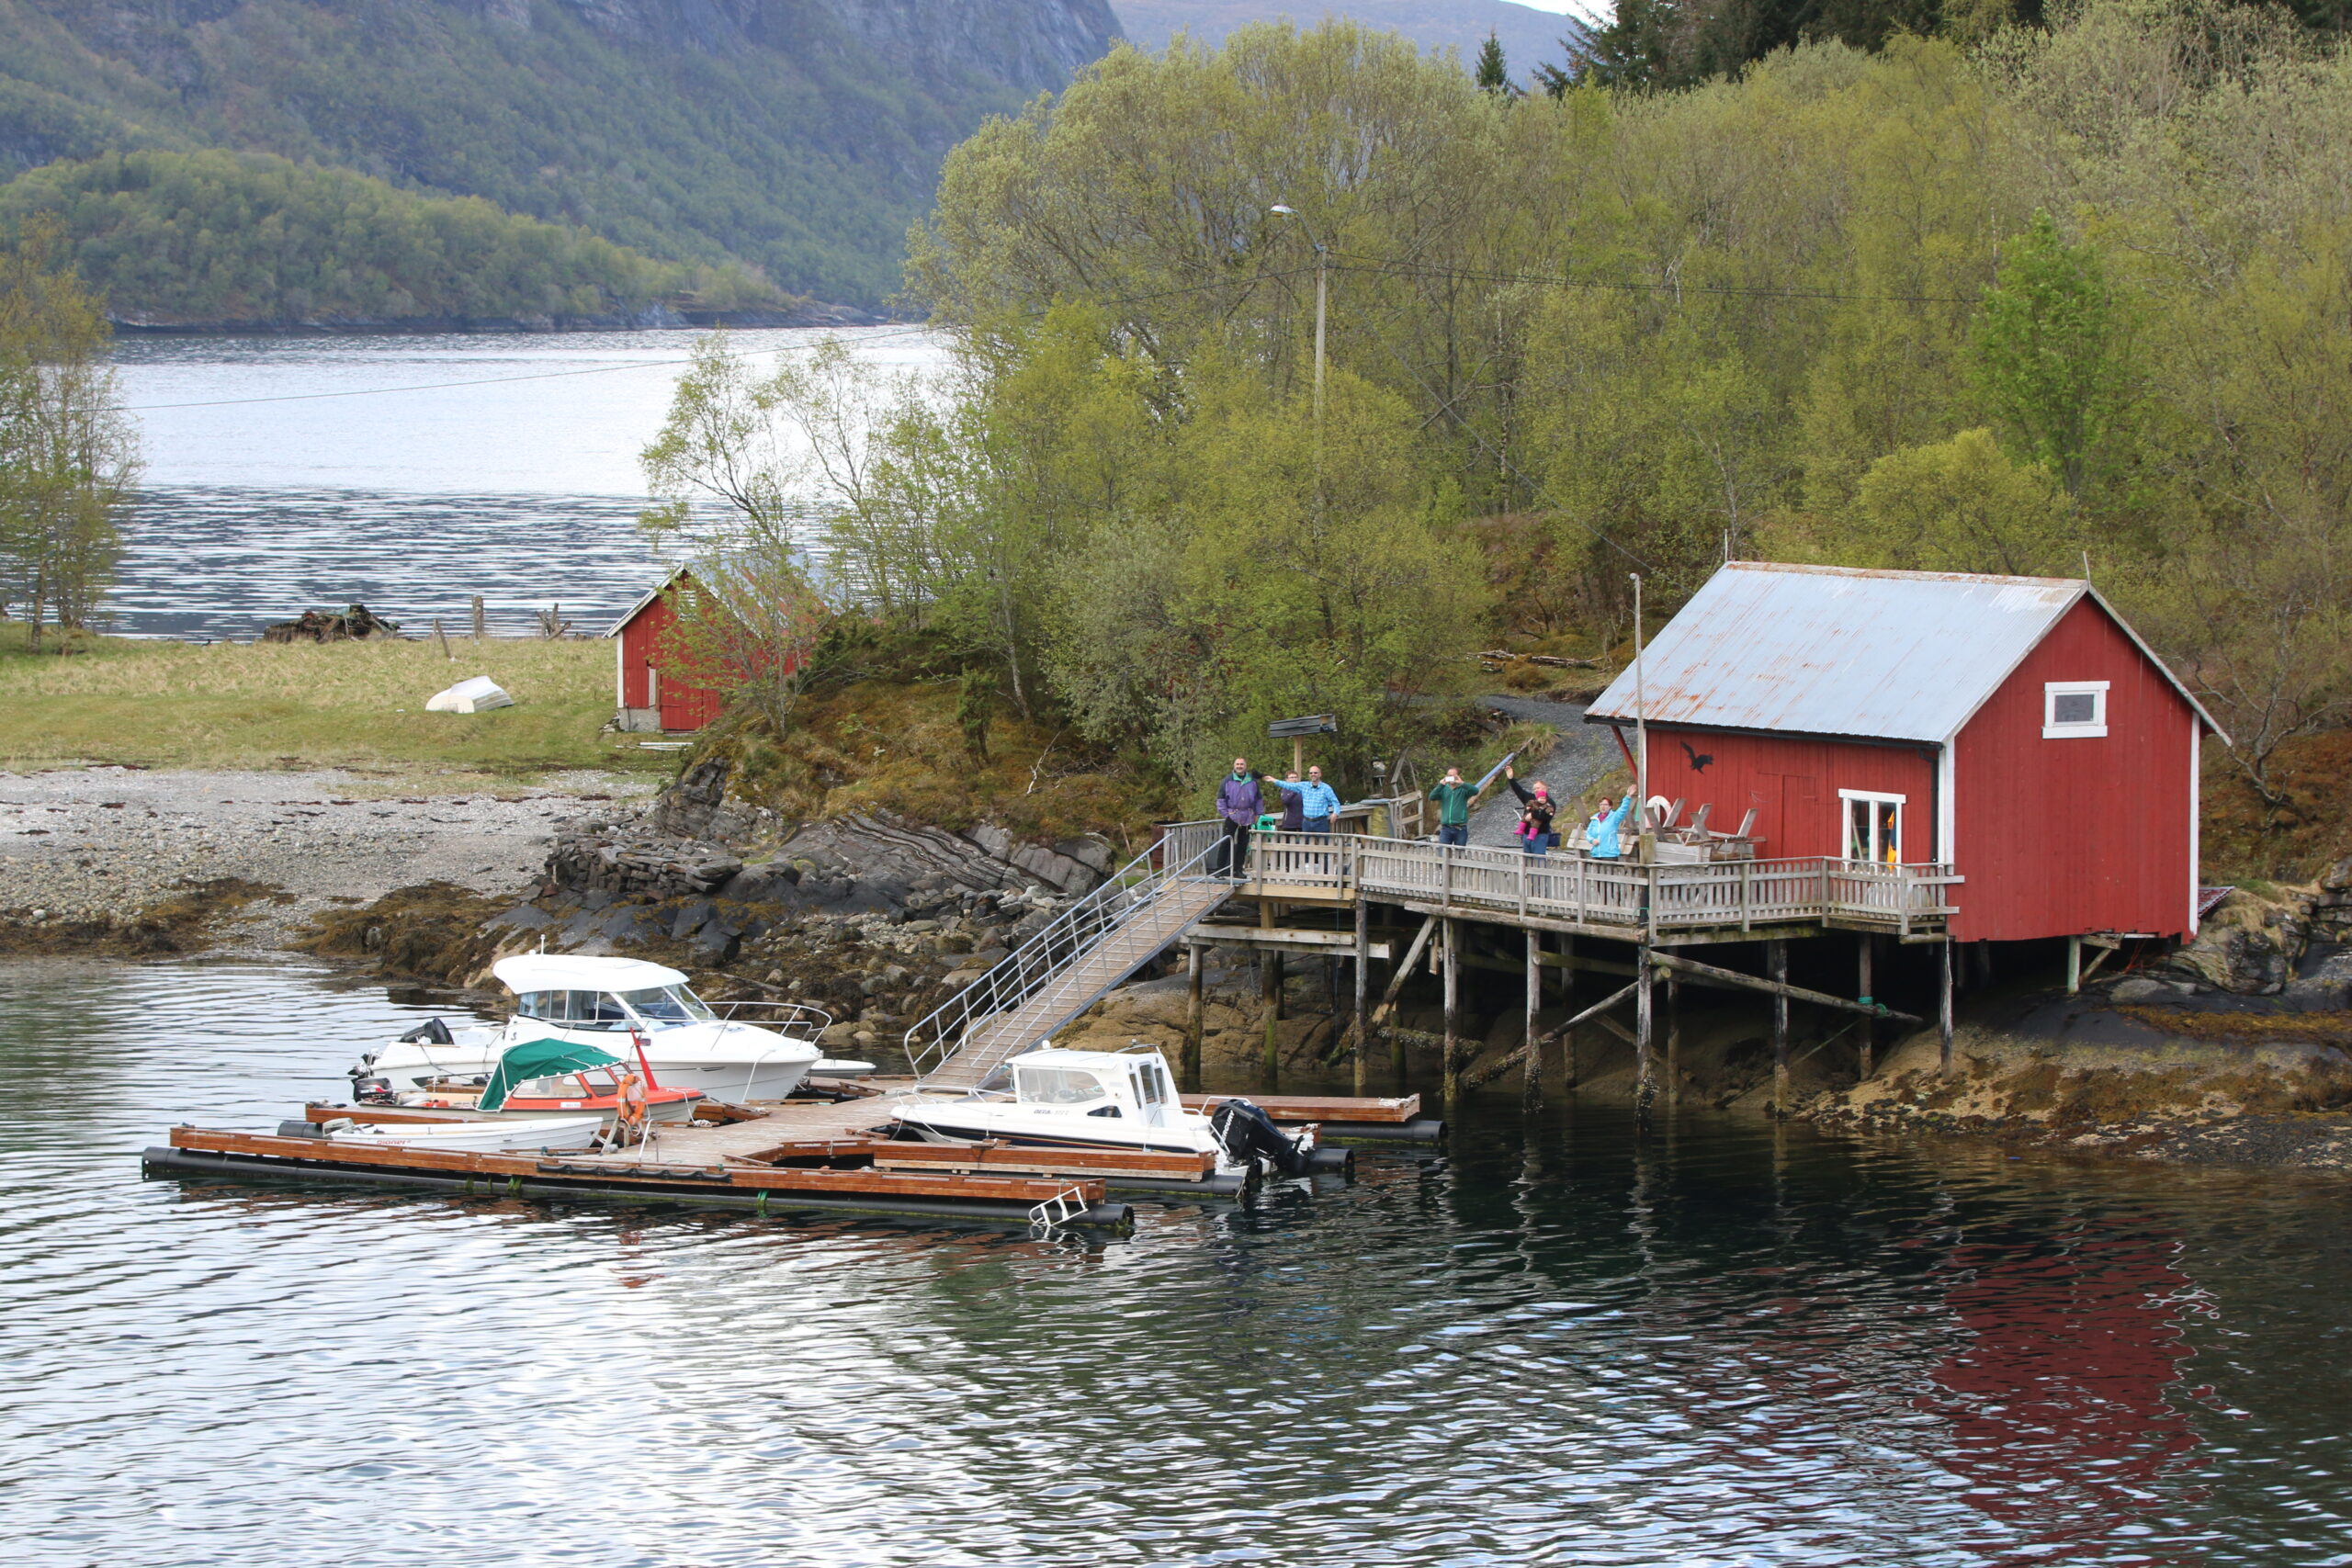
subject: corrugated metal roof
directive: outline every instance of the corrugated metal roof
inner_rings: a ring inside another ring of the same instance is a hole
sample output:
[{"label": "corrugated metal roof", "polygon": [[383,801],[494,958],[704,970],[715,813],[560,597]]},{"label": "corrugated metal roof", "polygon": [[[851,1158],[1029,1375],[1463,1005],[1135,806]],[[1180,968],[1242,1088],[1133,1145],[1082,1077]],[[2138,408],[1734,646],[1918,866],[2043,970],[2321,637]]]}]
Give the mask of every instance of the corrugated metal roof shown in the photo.
[{"label": "corrugated metal roof", "polygon": [[[1731,562],[1717,572],[1645,650],[1645,717],[1651,722],[1935,742],[1951,737],[2089,586],[2085,581],[1854,570],[1758,562]],[[1594,717],[1634,718],[1634,678],[1631,669],[1622,672],[1589,712]]]}]

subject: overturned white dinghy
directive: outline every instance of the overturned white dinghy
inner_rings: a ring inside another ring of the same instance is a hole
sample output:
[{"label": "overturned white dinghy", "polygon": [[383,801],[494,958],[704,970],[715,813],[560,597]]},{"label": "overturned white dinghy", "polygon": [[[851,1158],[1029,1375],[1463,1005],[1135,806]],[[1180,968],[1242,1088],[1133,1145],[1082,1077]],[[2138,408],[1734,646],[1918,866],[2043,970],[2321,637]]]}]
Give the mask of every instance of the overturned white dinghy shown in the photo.
[{"label": "overturned white dinghy", "polygon": [[479,676],[459,682],[435,694],[424,704],[426,711],[470,714],[514,705],[514,698],[487,676]]}]

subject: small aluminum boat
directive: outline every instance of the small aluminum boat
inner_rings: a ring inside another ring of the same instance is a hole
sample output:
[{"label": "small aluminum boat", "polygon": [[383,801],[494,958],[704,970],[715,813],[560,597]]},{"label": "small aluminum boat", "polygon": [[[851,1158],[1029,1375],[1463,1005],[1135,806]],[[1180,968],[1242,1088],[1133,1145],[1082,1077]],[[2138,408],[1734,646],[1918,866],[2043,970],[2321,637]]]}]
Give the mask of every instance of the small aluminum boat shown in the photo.
[{"label": "small aluminum boat", "polygon": [[562,1117],[505,1118],[395,1124],[359,1123],[342,1119],[323,1123],[316,1135],[330,1143],[356,1145],[390,1145],[449,1152],[487,1153],[505,1151],[570,1151],[588,1148],[605,1126],[604,1117],[593,1113]]}]

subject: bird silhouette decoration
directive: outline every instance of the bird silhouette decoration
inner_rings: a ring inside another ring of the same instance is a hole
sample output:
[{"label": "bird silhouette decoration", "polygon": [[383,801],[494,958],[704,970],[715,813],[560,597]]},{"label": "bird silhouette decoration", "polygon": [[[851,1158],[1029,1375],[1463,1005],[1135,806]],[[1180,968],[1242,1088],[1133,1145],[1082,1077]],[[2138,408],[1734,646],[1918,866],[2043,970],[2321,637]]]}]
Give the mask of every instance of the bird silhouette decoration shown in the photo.
[{"label": "bird silhouette decoration", "polygon": [[1690,744],[1686,740],[1679,743],[1693,772],[1702,773],[1714,760],[1712,754],[1696,752]]}]

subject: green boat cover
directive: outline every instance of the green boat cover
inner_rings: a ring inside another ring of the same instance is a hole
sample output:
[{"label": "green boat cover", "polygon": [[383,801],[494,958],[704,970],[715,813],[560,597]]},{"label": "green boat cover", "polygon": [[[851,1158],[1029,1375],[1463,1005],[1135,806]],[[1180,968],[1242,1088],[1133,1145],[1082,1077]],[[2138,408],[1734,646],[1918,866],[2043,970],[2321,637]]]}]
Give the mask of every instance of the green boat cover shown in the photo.
[{"label": "green boat cover", "polygon": [[502,1056],[478,1102],[478,1110],[488,1111],[499,1110],[518,1083],[620,1063],[621,1058],[599,1047],[548,1038],[512,1045]]}]

